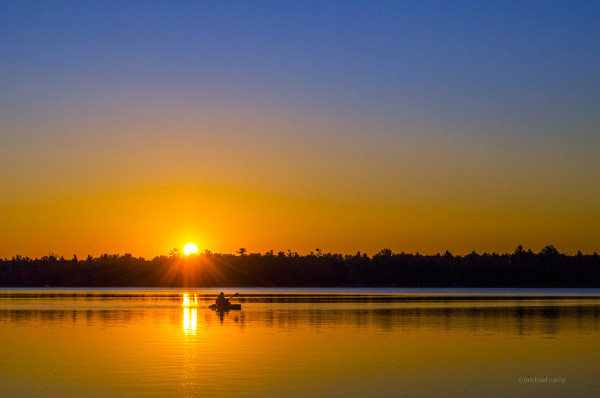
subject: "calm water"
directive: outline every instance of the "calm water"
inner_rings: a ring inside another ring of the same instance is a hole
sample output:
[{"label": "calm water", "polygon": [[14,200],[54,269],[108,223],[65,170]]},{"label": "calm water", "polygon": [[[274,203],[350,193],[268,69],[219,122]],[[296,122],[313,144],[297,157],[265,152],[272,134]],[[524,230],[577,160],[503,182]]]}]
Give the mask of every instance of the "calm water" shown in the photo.
[{"label": "calm water", "polygon": [[213,290],[116,289],[0,289],[0,396],[80,397],[123,396],[191,397],[254,396],[424,397],[435,396],[459,397],[600,396],[600,290],[372,289],[240,289],[242,310],[219,314],[207,308],[217,294]]}]

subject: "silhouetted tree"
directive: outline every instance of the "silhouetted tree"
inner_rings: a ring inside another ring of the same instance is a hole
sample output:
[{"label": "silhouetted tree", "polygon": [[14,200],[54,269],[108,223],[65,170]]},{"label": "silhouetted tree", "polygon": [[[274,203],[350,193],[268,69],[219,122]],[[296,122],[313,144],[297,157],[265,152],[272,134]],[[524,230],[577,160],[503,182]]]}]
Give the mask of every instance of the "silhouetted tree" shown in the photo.
[{"label": "silhouetted tree", "polygon": [[541,255],[548,258],[554,258],[560,255],[557,249],[552,245],[547,245],[549,246],[545,246],[540,252],[540,256]]},{"label": "silhouetted tree", "polygon": [[391,257],[393,254],[392,250],[388,248],[385,248],[375,255],[378,256]]},{"label": "silhouetted tree", "polygon": [[360,251],[352,256],[318,251],[318,255],[301,256],[289,249],[287,254],[281,250],[275,257],[272,252],[246,254],[246,249],[237,251],[238,255],[206,252],[202,255],[190,257],[183,261],[172,251],[169,256],[158,256],[149,261],[130,255],[104,254],[94,259],[90,254],[85,261],[77,262],[57,259],[54,255],[33,259],[17,255],[9,259],[0,260],[0,286],[152,286],[163,287],[194,286],[202,287],[217,286],[394,286],[435,287],[454,286],[477,287],[600,287],[600,256],[596,253],[589,255],[579,252],[574,257],[562,254],[552,246],[547,246],[536,254],[519,246],[512,254],[482,253],[473,252],[465,256],[453,255],[448,251],[443,254],[430,255],[394,253],[388,248],[370,257]]}]

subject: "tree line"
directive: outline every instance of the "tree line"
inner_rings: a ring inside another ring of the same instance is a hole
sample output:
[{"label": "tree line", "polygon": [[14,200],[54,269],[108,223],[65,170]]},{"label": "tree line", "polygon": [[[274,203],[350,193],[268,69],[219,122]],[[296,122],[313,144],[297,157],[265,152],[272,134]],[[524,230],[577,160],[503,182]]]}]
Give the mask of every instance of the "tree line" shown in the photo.
[{"label": "tree line", "polygon": [[5,287],[281,287],[600,287],[600,258],[597,253],[569,255],[563,254],[552,246],[546,246],[537,254],[520,246],[512,253],[500,254],[494,253],[454,255],[448,251],[434,255],[395,253],[387,248],[372,256],[359,252],[352,255],[325,253],[319,249],[305,256],[289,250],[285,252],[248,253],[244,248],[237,250],[237,255],[206,252],[196,255],[183,256],[178,249],[173,249],[168,256],[164,255],[148,260],[130,255],[105,254],[80,260],[75,256],[71,259],[50,255],[34,259],[21,256],[0,260],[0,286]]}]

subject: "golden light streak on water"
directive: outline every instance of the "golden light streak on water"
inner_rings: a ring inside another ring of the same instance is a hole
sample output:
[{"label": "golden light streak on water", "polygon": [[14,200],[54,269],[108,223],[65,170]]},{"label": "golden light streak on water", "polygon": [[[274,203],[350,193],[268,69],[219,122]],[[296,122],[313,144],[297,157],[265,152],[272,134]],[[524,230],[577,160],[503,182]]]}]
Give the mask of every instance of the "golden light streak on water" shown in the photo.
[{"label": "golden light streak on water", "polygon": [[193,308],[183,308],[183,329],[185,334],[189,334],[194,335],[196,334],[197,326],[197,309]]}]

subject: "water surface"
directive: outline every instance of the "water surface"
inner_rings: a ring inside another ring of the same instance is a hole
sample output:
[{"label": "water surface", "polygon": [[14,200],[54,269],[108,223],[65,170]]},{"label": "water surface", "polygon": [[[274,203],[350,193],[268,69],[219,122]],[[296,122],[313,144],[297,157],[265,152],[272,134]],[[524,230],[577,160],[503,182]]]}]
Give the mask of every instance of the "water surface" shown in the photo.
[{"label": "water surface", "polygon": [[207,308],[219,291],[212,289],[1,289],[0,294],[0,395],[53,397],[152,396],[162,397],[259,396],[420,397],[444,395],[451,397],[600,396],[597,371],[600,367],[600,290],[536,289],[238,289],[243,310],[220,314]]}]

